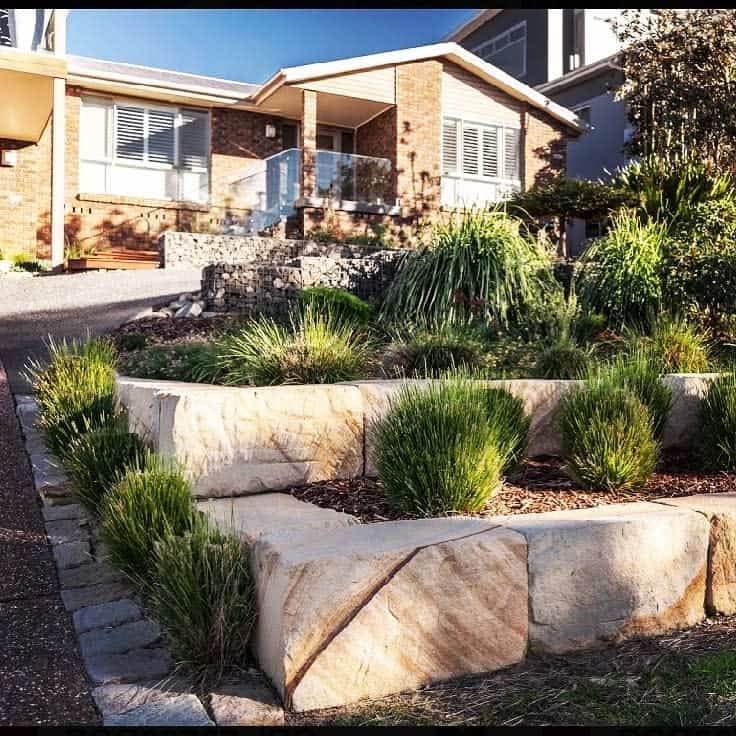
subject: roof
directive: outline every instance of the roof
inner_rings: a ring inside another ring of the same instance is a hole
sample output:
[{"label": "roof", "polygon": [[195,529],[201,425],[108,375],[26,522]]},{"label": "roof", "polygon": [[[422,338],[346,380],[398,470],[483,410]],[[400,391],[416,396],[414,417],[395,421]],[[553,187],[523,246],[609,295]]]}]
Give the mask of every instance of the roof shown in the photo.
[{"label": "roof", "polygon": [[621,52],[615,52],[604,58],[583,66],[545,83],[536,86],[536,90],[544,94],[557,93],[565,89],[592,78],[602,73],[608,72],[612,69],[619,69],[617,58]]},{"label": "roof", "polygon": [[207,94],[240,99],[248,98],[260,89],[260,85],[228,80],[212,77],[119,62],[114,62],[79,56],[67,55],[69,74],[75,76],[100,78],[123,82],[203,94]]},{"label": "roof", "polygon": [[463,67],[480,78],[517,99],[527,102],[532,106],[543,111],[577,132],[585,131],[589,127],[570,110],[554,102],[536,90],[453,42],[442,43],[301,66],[282,68],[267,81],[255,95],[255,101],[260,104],[284,84],[303,83],[310,80],[357,72],[368,69],[434,58],[444,58]]},{"label": "roof", "polygon": [[554,102],[541,93],[453,42],[442,43],[280,69],[262,85],[252,84],[137,65],[68,55],[68,70],[70,83],[94,82],[98,87],[104,83],[173,92],[181,96],[206,98],[211,102],[258,106],[284,85],[293,84],[375,68],[434,58],[444,58],[458,65],[511,96],[545,112],[555,119],[577,132],[587,131],[587,125],[570,110]]},{"label": "roof", "polygon": [[504,9],[487,9],[480,11],[466,21],[448,34],[441,40],[458,42],[462,40],[479,28],[486,22],[490,20],[500,13]]}]

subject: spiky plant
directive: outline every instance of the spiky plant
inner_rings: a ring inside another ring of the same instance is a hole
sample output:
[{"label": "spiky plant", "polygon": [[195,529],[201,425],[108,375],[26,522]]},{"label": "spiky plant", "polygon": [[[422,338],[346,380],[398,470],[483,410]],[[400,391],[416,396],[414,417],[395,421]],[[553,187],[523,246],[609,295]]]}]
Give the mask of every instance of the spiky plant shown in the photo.
[{"label": "spiky plant", "polygon": [[731,366],[730,370],[718,376],[710,385],[701,402],[700,409],[700,446],[711,467],[722,470],[731,471],[736,470],[736,366]]},{"label": "spiky plant", "polygon": [[154,573],[148,598],[152,612],[170,643],[177,662],[199,672],[206,682],[218,681],[225,668],[244,665],[249,641],[256,619],[255,589],[248,565],[248,553],[237,536],[220,532],[212,524],[202,520],[195,524],[192,530],[179,536],[164,538],[155,544],[152,562]]}]

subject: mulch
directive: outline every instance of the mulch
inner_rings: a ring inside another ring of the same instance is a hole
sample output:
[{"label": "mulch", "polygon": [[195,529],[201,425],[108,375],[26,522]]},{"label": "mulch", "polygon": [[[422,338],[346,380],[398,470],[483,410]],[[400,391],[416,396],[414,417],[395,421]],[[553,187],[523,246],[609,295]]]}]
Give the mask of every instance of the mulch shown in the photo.
[{"label": "mulch", "polygon": [[55,567],[45,534],[38,498],[33,485],[30,467],[25,451],[5,370],[0,362],[0,726],[90,724],[101,722],[91,699],[91,689],[79,651],[70,615],[62,604]]},{"label": "mulch", "polygon": [[[661,498],[736,491],[736,475],[723,472],[704,473],[696,456],[679,453],[667,453],[663,458],[659,469],[640,490],[624,492],[587,491],[568,476],[560,459],[551,457],[534,458],[526,461],[516,473],[510,477],[499,492],[492,497],[482,512],[473,516],[482,517],[586,508],[602,505],[651,500]],[[391,521],[412,518],[392,508],[383,495],[381,482],[374,479],[361,478],[353,480],[320,482],[293,488],[289,492],[298,499],[323,507],[351,514],[364,523]]]},{"label": "mulch", "polygon": [[133,333],[145,334],[147,345],[170,344],[191,340],[206,340],[211,339],[243,323],[244,317],[236,315],[224,314],[205,318],[182,319],[146,317],[123,324],[110,332],[109,336],[114,339],[118,336]]}]

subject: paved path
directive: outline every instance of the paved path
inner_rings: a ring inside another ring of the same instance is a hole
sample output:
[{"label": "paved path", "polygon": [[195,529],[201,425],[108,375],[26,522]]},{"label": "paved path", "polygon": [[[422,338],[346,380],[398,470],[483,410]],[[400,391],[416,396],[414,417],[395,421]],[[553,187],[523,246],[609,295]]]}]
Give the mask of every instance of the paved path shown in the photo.
[{"label": "paved path", "polygon": [[19,725],[99,724],[70,618],[62,603],[57,575],[45,534],[42,518],[5,371],[0,362],[0,726]]},{"label": "paved path", "polygon": [[38,277],[18,276],[0,276],[0,358],[5,364],[13,393],[28,393],[28,387],[20,373],[29,355],[40,357],[44,355],[43,340],[50,334],[57,338],[83,336],[88,328],[93,335],[103,333],[115,327],[151,305],[177,297],[180,293],[199,290],[201,270],[197,269],[150,270],[94,272],[52,275]]}]

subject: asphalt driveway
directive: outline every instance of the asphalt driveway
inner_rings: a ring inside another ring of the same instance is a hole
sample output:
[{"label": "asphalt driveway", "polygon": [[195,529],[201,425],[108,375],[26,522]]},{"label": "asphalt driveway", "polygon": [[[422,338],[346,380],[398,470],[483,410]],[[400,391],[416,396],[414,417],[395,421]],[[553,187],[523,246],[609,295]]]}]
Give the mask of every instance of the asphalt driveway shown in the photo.
[{"label": "asphalt driveway", "polygon": [[178,297],[181,293],[195,291],[200,288],[201,269],[156,269],[150,270],[93,272],[38,276],[0,275],[0,359],[5,365],[11,389],[15,393],[27,393],[29,389],[21,374],[24,365],[30,356],[41,357],[45,356],[44,341],[49,335],[59,338],[81,337],[88,331],[93,335],[102,334],[126,321],[149,306]]}]

